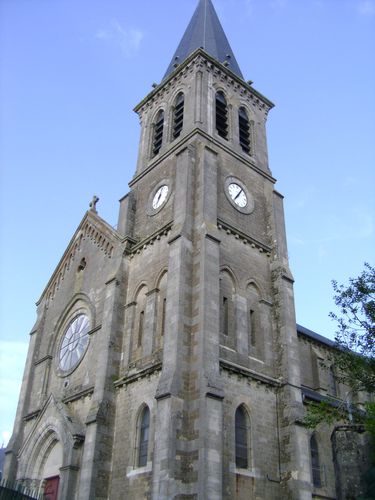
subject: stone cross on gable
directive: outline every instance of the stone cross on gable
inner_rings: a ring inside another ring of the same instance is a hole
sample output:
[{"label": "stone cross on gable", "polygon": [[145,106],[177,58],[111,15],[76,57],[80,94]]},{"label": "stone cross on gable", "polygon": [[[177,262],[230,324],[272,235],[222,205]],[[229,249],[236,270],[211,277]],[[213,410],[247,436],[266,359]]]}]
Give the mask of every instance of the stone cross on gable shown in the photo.
[{"label": "stone cross on gable", "polygon": [[97,202],[98,204],[99,199],[95,194],[92,199],[92,200],[89,205],[90,209],[90,211],[97,213],[96,206]]}]

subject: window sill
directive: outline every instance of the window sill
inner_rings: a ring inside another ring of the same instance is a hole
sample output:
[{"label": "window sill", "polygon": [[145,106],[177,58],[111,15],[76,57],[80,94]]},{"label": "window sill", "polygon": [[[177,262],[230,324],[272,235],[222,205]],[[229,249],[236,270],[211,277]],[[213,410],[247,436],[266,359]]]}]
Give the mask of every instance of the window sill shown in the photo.
[{"label": "window sill", "polygon": [[127,475],[126,473],[127,478],[133,477],[141,474],[150,473],[152,470],[152,462],[148,462],[146,466],[142,467],[128,467],[127,470]]},{"label": "window sill", "polygon": [[248,477],[256,478],[260,478],[261,474],[259,470],[255,468],[248,469],[240,468],[236,467],[236,465],[232,463],[230,466],[230,471],[235,474]]}]

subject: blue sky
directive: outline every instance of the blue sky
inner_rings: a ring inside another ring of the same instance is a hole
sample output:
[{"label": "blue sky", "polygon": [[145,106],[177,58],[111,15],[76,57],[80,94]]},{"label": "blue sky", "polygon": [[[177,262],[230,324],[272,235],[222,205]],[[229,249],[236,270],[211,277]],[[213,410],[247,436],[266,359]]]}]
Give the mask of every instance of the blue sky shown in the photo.
[{"label": "blue sky", "polygon": [[[195,8],[197,0],[140,0],[136,2],[120,0],[0,0],[0,295],[0,435],[5,441],[11,431],[30,331],[35,320],[35,304],[95,193],[100,197],[98,213],[113,226],[117,223],[118,199],[124,195],[135,168],[139,135],[138,117],[131,110],[151,89],[152,83],[160,81]],[[286,221],[291,269],[294,275],[297,319],[300,324],[332,338],[336,327],[327,317],[333,307],[331,279],[343,282],[361,271],[364,260],[374,264],[375,98],[375,0],[214,0],[215,6],[245,78],[255,81],[253,86],[276,104],[268,118],[268,141],[271,169],[278,182],[276,188],[285,195]]]}]

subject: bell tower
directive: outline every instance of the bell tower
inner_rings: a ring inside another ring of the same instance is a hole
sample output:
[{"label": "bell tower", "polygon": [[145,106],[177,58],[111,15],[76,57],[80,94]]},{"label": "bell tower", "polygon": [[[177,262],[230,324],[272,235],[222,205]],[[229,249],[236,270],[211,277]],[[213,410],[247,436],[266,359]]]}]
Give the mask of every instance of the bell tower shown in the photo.
[{"label": "bell tower", "polygon": [[[245,80],[210,0],[201,0],[161,82],[135,109],[141,120],[141,136],[136,174],[130,184],[131,192],[122,200],[118,227],[128,242],[129,290],[148,278],[157,267],[167,270],[161,307],[158,286],[145,294],[145,310],[132,295],[127,297],[124,372],[127,378],[155,366],[155,354],[160,360],[160,373],[150,394],[155,400],[151,497],[157,499],[182,498],[243,498],[251,491],[254,498],[311,498],[307,440],[295,423],[302,409],[301,392],[295,389],[299,384],[299,364],[293,294],[293,279],[288,266],[282,197],[274,188],[275,181],[269,168],[266,141],[266,118],[273,104]],[[144,342],[141,349],[134,347],[135,332],[142,325]],[[245,444],[241,447],[238,421],[242,419]],[[156,339],[161,314],[163,318],[162,334]],[[259,435],[267,436],[267,446],[256,441]]]}]

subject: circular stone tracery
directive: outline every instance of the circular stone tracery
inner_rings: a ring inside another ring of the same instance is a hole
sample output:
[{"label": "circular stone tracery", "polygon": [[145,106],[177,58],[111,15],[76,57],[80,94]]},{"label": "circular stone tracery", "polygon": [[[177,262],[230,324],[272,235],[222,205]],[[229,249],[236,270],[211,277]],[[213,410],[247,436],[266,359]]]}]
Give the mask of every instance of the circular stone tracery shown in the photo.
[{"label": "circular stone tracery", "polygon": [[65,332],[59,351],[59,368],[65,372],[70,371],[75,368],[85,353],[89,339],[88,334],[90,327],[88,317],[84,314],[78,314],[70,323]]}]

